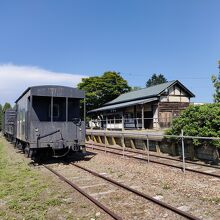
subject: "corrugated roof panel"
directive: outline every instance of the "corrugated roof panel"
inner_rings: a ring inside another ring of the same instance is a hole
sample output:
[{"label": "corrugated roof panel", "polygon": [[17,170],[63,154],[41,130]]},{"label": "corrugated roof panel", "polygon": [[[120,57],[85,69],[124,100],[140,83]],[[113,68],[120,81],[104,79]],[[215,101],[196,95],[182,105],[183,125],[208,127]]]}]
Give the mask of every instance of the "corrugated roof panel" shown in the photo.
[{"label": "corrugated roof panel", "polygon": [[172,84],[176,82],[176,80],[174,80],[169,82],[157,85],[142,89],[135,91],[129,92],[121,95],[115,99],[105,104],[106,105],[110,105],[114,103],[127,102],[125,101],[133,100],[138,98],[139,99],[146,97],[158,96],[159,94],[167,88],[171,86]]},{"label": "corrugated roof panel", "polygon": [[95,112],[108,110],[112,109],[116,109],[125,107],[139,104],[143,104],[151,102],[158,100],[158,98],[147,98],[149,99],[145,99],[133,101],[123,103],[117,104],[106,106],[96,109],[89,111],[89,113]]}]

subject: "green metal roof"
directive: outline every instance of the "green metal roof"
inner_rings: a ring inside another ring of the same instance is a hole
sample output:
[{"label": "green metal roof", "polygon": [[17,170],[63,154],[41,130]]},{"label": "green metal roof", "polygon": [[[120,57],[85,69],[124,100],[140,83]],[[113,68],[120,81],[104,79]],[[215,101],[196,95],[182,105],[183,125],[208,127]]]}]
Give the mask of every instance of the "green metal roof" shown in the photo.
[{"label": "green metal roof", "polygon": [[149,99],[145,99],[133,101],[121,103],[112,105],[106,106],[96,109],[89,111],[89,113],[103,111],[113,109],[117,109],[129,106],[131,106],[139,104],[143,104],[151,102],[158,100],[158,98],[147,98]]},{"label": "green metal roof", "polygon": [[170,87],[175,84],[177,84],[181,87],[188,93],[190,97],[194,97],[195,95],[191,92],[182,84],[177,80],[173,80],[173,81],[168,82],[153,86],[146,88],[141,89],[136,91],[129,92],[121,95],[115,99],[105,104],[106,105],[110,105],[118,103],[127,102],[133,100],[141,99],[146,98],[159,96],[160,94]]}]

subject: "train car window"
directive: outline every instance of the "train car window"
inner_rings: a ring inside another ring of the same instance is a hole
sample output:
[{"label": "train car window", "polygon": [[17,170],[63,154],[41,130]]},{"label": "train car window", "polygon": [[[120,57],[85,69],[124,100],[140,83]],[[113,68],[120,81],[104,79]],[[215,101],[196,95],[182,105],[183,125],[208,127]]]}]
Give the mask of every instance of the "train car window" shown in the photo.
[{"label": "train car window", "polygon": [[33,101],[32,107],[33,105],[33,110],[36,116],[39,121],[51,121],[51,119],[49,115],[50,110],[49,107],[51,104],[51,97],[37,96],[33,96],[33,99],[32,103]]},{"label": "train car window", "polygon": [[[58,104],[53,104],[53,120],[56,119],[58,119],[60,117],[60,113],[59,106]],[[49,106],[49,111],[48,109],[49,114],[49,118],[51,118],[51,103]]]},{"label": "train car window", "polygon": [[69,98],[68,101],[68,121],[72,121],[77,118],[80,118],[80,101],[79,99]]},{"label": "train car window", "polygon": [[54,97],[53,100],[53,121],[66,121],[66,98],[60,97]]}]

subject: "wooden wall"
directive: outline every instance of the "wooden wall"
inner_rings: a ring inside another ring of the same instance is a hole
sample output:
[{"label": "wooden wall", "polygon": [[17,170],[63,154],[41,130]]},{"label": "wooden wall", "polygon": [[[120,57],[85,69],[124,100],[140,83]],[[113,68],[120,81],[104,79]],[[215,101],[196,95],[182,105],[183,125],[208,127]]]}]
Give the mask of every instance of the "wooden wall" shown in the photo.
[{"label": "wooden wall", "polygon": [[186,102],[159,102],[158,104],[159,122],[161,128],[168,127],[170,127],[171,123],[173,119],[174,118],[180,115],[181,111],[185,109],[189,106],[190,103]]}]

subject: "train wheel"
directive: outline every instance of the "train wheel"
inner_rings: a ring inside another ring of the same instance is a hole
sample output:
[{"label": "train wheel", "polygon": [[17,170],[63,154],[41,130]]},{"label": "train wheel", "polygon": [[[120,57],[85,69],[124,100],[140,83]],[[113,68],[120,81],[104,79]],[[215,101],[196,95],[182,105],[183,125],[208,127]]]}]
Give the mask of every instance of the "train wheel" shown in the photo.
[{"label": "train wheel", "polygon": [[16,139],[14,146],[16,149],[18,146],[18,141]]},{"label": "train wheel", "polygon": [[86,155],[87,151],[86,153],[86,149],[85,146],[82,146],[82,150],[81,150],[84,155]]},{"label": "train wheel", "polygon": [[27,157],[28,158],[30,154],[30,149],[27,143],[23,148],[22,146],[23,152],[24,150],[25,157]]}]

